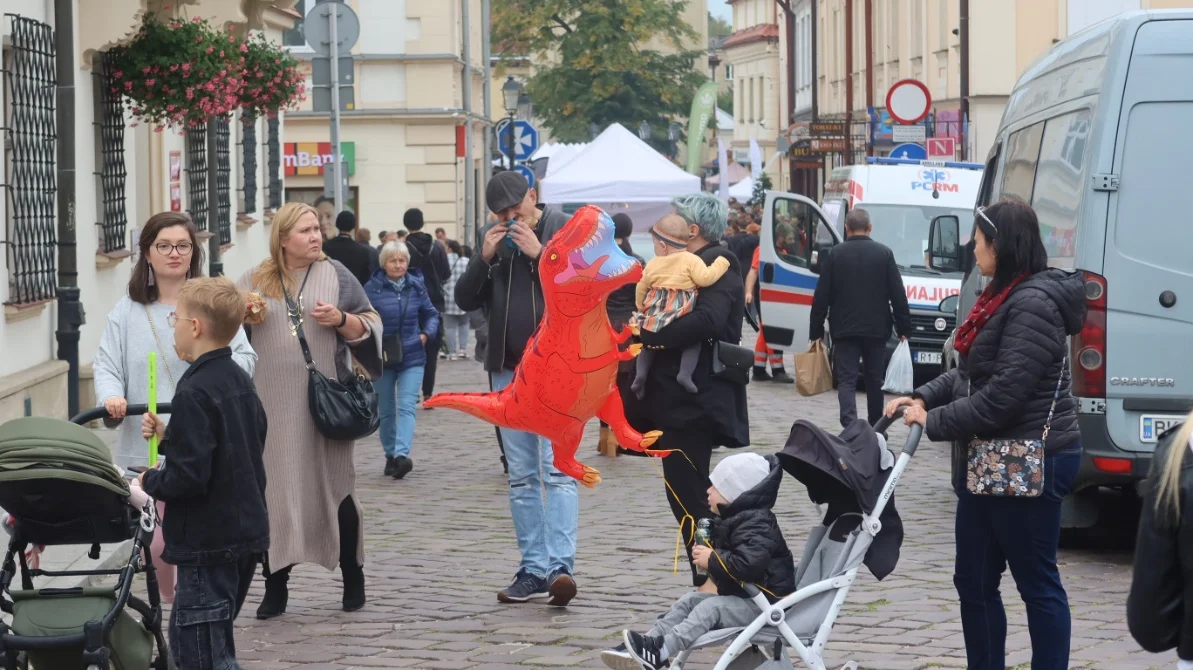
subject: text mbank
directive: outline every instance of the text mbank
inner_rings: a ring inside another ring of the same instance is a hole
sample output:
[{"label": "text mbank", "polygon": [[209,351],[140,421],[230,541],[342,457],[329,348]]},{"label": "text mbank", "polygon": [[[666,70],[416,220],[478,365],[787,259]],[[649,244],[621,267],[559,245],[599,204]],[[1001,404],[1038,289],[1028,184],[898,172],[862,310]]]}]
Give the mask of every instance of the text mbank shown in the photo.
[{"label": "text mbank", "polygon": [[907,299],[923,302],[940,302],[947,298],[955,295],[959,295],[961,289],[957,288],[918,286],[914,285],[909,285],[905,287]]},{"label": "text mbank", "polygon": [[[297,151],[294,155],[284,155],[285,167],[320,167],[326,164],[331,164],[333,160],[331,153],[324,154],[305,152],[307,151]],[[341,160],[345,160],[342,155]]]}]

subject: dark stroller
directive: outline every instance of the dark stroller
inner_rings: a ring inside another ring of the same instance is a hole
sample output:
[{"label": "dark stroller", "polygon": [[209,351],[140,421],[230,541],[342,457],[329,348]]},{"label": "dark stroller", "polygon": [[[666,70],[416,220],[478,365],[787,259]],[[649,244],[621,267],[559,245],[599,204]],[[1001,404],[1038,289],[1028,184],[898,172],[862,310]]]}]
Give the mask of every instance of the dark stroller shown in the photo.
[{"label": "dark stroller", "polygon": [[[880,445],[877,432],[885,432],[893,420],[885,418],[872,428],[860,420],[836,437],[804,420],[794,423],[784,450],[776,455],[785,471],[806,485],[811,500],[825,509],[822,521],[812,528],[796,571],[796,590],[772,605],[755,585],[744,585],[759,609],[759,615],[748,627],[717,629],[701,637],[693,647],[677,655],[670,667],[681,670],[693,650],[729,644],[713,670],[777,670],[793,668],[787,649],[791,649],[809,670],[825,670],[823,654],[829,635],[863,563],[879,580],[890,574],[896,565],[903,536],[902,523],[894,507],[893,492],[918,445],[923,428],[914,425],[898,459]],[[857,668],[851,661],[845,668]]]},{"label": "dark stroller", "polygon": [[[20,418],[0,425],[0,505],[16,522],[0,570],[0,609],[11,616],[11,624],[0,624],[0,667],[10,670],[32,666],[38,670],[149,670],[167,670],[168,658],[162,628],[162,610],[156,577],[149,550],[157,520],[152,499],[140,513],[128,504],[129,483],[114,464],[105,442],[82,425],[108,415],[102,407],[79,414],[69,422],[41,417]],[[90,545],[89,558],[98,559],[101,545],[121,543],[132,540],[128,560],[117,570],[48,571],[29,567],[25,552],[30,545]],[[88,578],[117,576],[115,585],[66,588],[34,588],[34,578],[57,577]],[[130,594],[137,574],[145,574],[147,602]],[[128,406],[130,418],[147,412],[146,406]],[[169,414],[170,406],[162,404],[158,413]],[[20,589],[10,588],[19,575]]]}]

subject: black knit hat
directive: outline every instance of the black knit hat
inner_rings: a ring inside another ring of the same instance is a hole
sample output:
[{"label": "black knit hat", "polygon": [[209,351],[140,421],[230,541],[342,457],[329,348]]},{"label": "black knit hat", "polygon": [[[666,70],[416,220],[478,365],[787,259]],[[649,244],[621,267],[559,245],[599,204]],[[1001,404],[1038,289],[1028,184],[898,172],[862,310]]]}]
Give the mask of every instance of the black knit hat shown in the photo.
[{"label": "black knit hat", "polygon": [[411,232],[415,232],[421,230],[424,225],[424,217],[422,211],[417,208],[411,208],[406,211],[403,218],[403,224],[406,229]]},{"label": "black knit hat", "polygon": [[337,215],[336,222],[336,228],[342,232],[352,232],[356,227],[356,219],[355,214],[346,210],[341,212]]}]

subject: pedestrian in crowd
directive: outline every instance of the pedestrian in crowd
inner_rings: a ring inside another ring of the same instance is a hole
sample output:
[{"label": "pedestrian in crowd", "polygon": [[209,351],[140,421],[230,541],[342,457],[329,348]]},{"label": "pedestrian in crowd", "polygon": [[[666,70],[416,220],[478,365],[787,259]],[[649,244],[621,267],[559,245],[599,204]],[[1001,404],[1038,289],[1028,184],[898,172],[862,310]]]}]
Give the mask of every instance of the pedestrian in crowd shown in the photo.
[{"label": "pedestrian in crowd", "polygon": [[380,267],[379,256],[380,246],[376,247],[371,244],[371,234],[368,228],[358,227],[356,234],[356,241],[367,249],[370,255],[370,274],[376,271]]},{"label": "pedestrian in crowd", "polygon": [[314,206],[319,215],[321,231],[325,240],[333,239],[337,234],[336,222],[338,210],[335,202],[332,198],[325,196],[318,196],[314,202]]},{"label": "pedestrian in crowd", "polygon": [[[438,313],[442,314],[447,310],[443,284],[450,277],[451,271],[448,261],[445,248],[437,243],[431,235],[421,232],[424,226],[423,212],[415,207],[406,211],[403,218],[406,229],[410,231],[405,241],[410,253],[410,268],[421,274],[431,301]],[[437,365],[445,334],[439,329],[434,337],[426,342],[426,363],[422,385],[422,394],[424,399],[433,395],[436,378]]]},{"label": "pedestrian in crowd", "polygon": [[444,284],[444,298],[446,307],[443,313],[443,324],[449,359],[456,360],[465,360],[468,356],[467,352],[470,324],[469,315],[456,304],[454,296],[455,287],[468,265],[468,259],[463,255],[461,246],[456,240],[448,240],[446,244],[448,249],[447,258],[450,270],[448,278]]},{"label": "pedestrian in crowd", "polygon": [[[690,559],[696,520],[711,517],[706,492],[709,487],[709,470],[712,451],[717,446],[736,448],[750,444],[745,385],[713,374],[713,346],[736,346],[740,339],[745,307],[743,285],[736,258],[719,243],[728,223],[726,205],[713,194],[700,193],[673,199],[674,211],[688,223],[690,238],[687,249],[710,265],[721,256],[728,260],[733,271],[727,272],[712,286],[702,289],[691,313],[655,332],[641,331],[642,344],[657,351],[646,385],[644,399],[639,401],[631,395],[626,414],[634,428],[641,432],[660,430],[664,432],[652,449],[678,452],[662,460],[668,502],[681,529]],[[698,392],[690,393],[676,381],[683,349],[698,343],[703,347],[693,376]],[[693,584],[700,587],[706,579],[693,568]]]},{"label": "pedestrian in crowd", "polygon": [[833,365],[838,384],[839,418],[842,426],[847,427],[857,419],[857,387],[859,375],[859,359],[864,367],[867,400],[868,420],[872,426],[883,414],[887,342],[893,329],[902,342],[911,334],[910,311],[900,272],[893,253],[889,248],[871,238],[872,226],[869,214],[865,209],[855,208],[846,215],[845,226],[847,239],[821,261],[821,268],[811,310],[809,339],[816,342],[825,338],[825,321],[827,316],[833,347]]},{"label": "pedestrian in crowd", "polygon": [[390,241],[400,241],[405,242],[409,233],[408,231],[403,229],[404,230],[399,230],[393,233],[391,233],[391,237]]},{"label": "pedestrian in crowd", "polygon": [[260,298],[246,297],[225,277],[190,280],[179,292],[176,310],[168,315],[178,356],[190,364],[173,395],[170,425],[152,413],[144,414],[140,430],[145,439],[157,435],[170,463],[140,474],[133,488],[169,505],[178,523],[164,522],[165,558],[180,568],[169,625],[169,653],[172,667],[184,670],[239,667],[235,659],[234,622],[244,603],[257,566],[269,546],[270,528],[266,507],[263,456],[267,427],[266,415],[251,378],[234,360],[230,342],[243,334],[242,323],[263,308]]},{"label": "pedestrian in crowd", "polygon": [[[204,269],[203,247],[198,242],[198,231],[186,213],[164,212],[152,216],[141,229],[136,258],[125,296],[119,300],[109,314],[93,364],[94,393],[98,404],[108,411],[109,425],[120,423],[119,433],[112,447],[115,464],[122,469],[144,470],[149,464],[147,445],[136,422],[123,422],[129,404],[146,404],[149,398],[148,353],[157,355],[157,400],[161,403],[170,403],[189,364],[178,356],[168,318],[177,306],[180,293],[188,278],[202,276]],[[163,600],[169,604],[174,598],[175,570],[161,559],[165,539],[160,528],[155,533],[151,549]],[[249,374],[253,374],[257,356],[241,329],[231,340],[233,360]],[[165,519],[165,504],[157,502],[158,514]]]},{"label": "pedestrian in crowd", "polygon": [[343,610],[356,611],[365,605],[363,518],[355,490],[354,442],[328,440],[320,433],[310,413],[306,389],[309,377],[297,332],[300,327],[310,348],[314,368],[332,379],[348,380],[360,372],[373,380],[381,377],[381,322],[357,280],[343,265],[323,255],[317,212],[307,204],[289,203],[275,213],[270,234],[270,256],[240,278],[240,287],[261,293],[266,303],[264,322],[252,328],[252,340],[259,353],[255,382],[270,423],[265,455],[271,544],[265,567],[265,593],[256,617],[269,620],[286,612],[288,600],[288,580],[293,565],[313,562],[331,571],[339,564],[343,579]]},{"label": "pedestrian in crowd", "polygon": [[976,670],[1002,669],[1005,663],[1006,617],[998,585],[1008,564],[1026,607],[1034,670],[1062,670],[1069,667],[1071,625],[1069,603],[1056,566],[1062,501],[1069,492],[1081,462],[1080,431],[1068,373],[1068,337],[1080,332],[1086,311],[1083,275],[1050,268],[1036,215],[1029,205],[1007,200],[977,211],[974,255],[979,272],[992,280],[955,334],[955,346],[962,364],[916,390],[912,397],[893,400],[885,407],[888,417],[905,406],[904,422],[924,426],[927,438],[935,442],[957,442],[974,446],[979,442],[1044,440],[1043,492],[1035,497],[980,495],[971,492],[967,481],[953,482],[958,498],[955,522],[956,554],[954,581],[958,594],[969,669]]},{"label": "pedestrian in crowd", "polygon": [[388,242],[392,240],[391,236],[395,234],[384,230],[380,232],[379,239],[379,243],[377,246],[378,251],[382,247]]},{"label": "pedestrian in crowd", "polygon": [[[456,284],[455,296],[458,306],[466,311],[483,309],[488,317],[488,344],[485,361],[492,391],[499,391],[513,382],[515,369],[543,314],[544,304],[537,266],[542,249],[569,220],[566,214],[552,208],[538,210],[536,193],[518,172],[509,171],[495,174],[486,186],[486,204],[499,220],[482,229],[483,246]],[[515,603],[549,596],[549,605],[566,606],[575,595],[574,565],[579,513],[576,481],[555,469],[551,443],[538,435],[504,428],[498,429],[508,467],[511,513],[522,562],[511,584],[497,594],[500,602]]]},{"label": "pedestrian in crowd", "polygon": [[602,659],[612,668],[623,667],[622,659],[631,659],[647,670],[662,670],[670,665],[669,660],[691,647],[703,635],[717,629],[747,626],[759,616],[759,609],[741,584],[756,584],[772,603],[795,591],[795,561],[786,543],[773,510],[784,475],[776,457],[767,458],[754,453],[740,453],[723,458],[711,475],[711,485],[707,492],[708,505],[715,517],[710,527],[711,547],[701,544],[693,549],[693,563],[707,573],[708,579],[700,589],[686,592],[645,634],[625,630],[622,644],[602,653]]},{"label": "pedestrian in crowd", "polygon": [[413,470],[413,463],[410,457],[415,426],[416,409],[427,357],[425,347],[440,327],[440,317],[430,300],[422,277],[408,272],[410,256],[407,246],[400,242],[392,242],[383,247],[381,254],[383,268],[377,271],[365,287],[367,296],[382,321],[384,370],[377,387],[380,422],[380,440],[386,456],[385,475],[401,480]]},{"label": "pedestrian in crowd", "polygon": [[759,246],[760,241],[757,230],[751,233],[746,225],[740,225],[734,233],[726,239],[728,248],[738,258],[739,264],[743,271],[752,263],[754,252]]},{"label": "pedestrian in crowd", "polygon": [[445,228],[440,227],[435,229],[434,234],[436,242],[442,246],[446,251],[448,239]]},{"label": "pedestrian in crowd", "polygon": [[[632,315],[636,308],[635,303],[636,285],[628,284],[611,293],[606,300],[607,315],[614,330],[619,331],[629,324]],[[622,251],[636,260],[642,267],[646,265],[644,259],[634,253],[629,238],[633,231],[633,221],[628,214],[620,213],[613,216],[615,241]],[[620,453],[641,454],[642,452],[626,449],[617,445],[616,438],[608,425],[601,420],[599,434],[598,451],[605,454]],[[619,394],[623,397],[629,392],[635,374],[636,366],[633,360],[619,362],[617,377],[617,386]]]},{"label": "pedestrian in crowd", "polygon": [[1193,512],[1193,460],[1189,453],[1193,446],[1193,414],[1178,428],[1161,437],[1153,456],[1147,481],[1152,484],[1145,489],[1136,541],[1131,588],[1127,603],[1127,621],[1132,636],[1146,651],[1160,653],[1176,648],[1178,656],[1178,670],[1193,670],[1193,617],[1189,614],[1193,602],[1193,548],[1190,544],[1187,519]]},{"label": "pedestrian in crowd", "polygon": [[760,269],[760,246],[755,246],[752,252],[750,267],[745,280],[745,300],[748,305],[753,305],[757,312],[760,331],[755,339],[754,354],[753,379],[757,381],[771,381],[784,384],[794,383],[794,379],[785,371],[784,351],[770,347],[763,336],[762,329],[759,273]]},{"label": "pedestrian in crowd", "polygon": [[354,240],[353,235],[356,225],[356,217],[352,212],[344,211],[337,214],[336,221],[337,235],[325,241],[323,247],[324,253],[330,258],[339,262],[353,275],[362,286],[369,281],[372,274],[370,268],[372,260],[368,250]]}]

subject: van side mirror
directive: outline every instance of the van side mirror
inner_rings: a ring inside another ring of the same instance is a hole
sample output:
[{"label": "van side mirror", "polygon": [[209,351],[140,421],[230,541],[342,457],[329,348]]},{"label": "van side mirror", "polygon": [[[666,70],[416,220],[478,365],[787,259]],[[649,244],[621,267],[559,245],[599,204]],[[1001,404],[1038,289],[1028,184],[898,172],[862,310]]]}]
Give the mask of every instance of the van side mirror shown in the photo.
[{"label": "van side mirror", "polygon": [[810,257],[809,270],[815,274],[820,274],[823,263],[832,248],[832,244],[819,244],[814,247]]},{"label": "van side mirror", "polygon": [[940,302],[939,307],[939,311],[945,314],[954,315],[957,313],[959,304],[959,295],[951,295]]},{"label": "van side mirror", "polygon": [[959,233],[960,223],[958,217],[951,215],[942,215],[933,219],[930,225],[928,251],[930,268],[937,271],[953,273],[962,271],[961,257],[962,253]]}]

